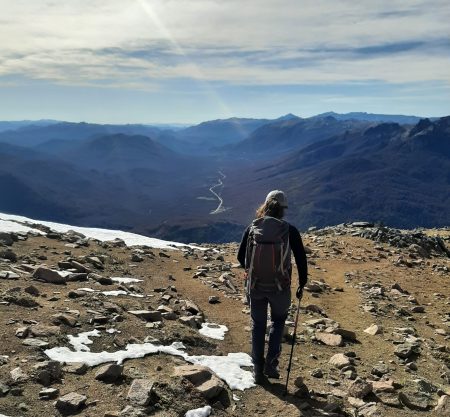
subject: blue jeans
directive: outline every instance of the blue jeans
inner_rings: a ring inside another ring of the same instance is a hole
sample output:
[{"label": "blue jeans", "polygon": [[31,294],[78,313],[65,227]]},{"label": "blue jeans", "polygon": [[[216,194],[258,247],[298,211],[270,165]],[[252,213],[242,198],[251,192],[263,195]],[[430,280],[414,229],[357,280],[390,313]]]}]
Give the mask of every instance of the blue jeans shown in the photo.
[{"label": "blue jeans", "polygon": [[[255,289],[250,289],[250,307],[252,322],[252,360],[255,367],[262,367],[265,362],[270,363],[274,366],[278,366],[278,361],[281,351],[281,344],[285,322],[287,317],[291,301],[291,296],[290,287],[282,291],[272,292],[265,292]],[[265,336],[267,324],[268,306],[270,304],[271,318],[271,326],[266,360],[264,360],[265,342]]]}]

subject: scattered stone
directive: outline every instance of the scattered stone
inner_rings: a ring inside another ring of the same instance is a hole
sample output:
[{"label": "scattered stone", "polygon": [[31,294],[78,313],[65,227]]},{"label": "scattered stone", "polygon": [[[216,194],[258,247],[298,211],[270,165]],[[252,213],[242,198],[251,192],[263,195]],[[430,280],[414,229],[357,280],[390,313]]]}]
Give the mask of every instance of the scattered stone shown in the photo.
[{"label": "scattered stone", "polygon": [[67,415],[76,413],[84,407],[87,400],[87,396],[79,394],[75,392],[72,392],[58,398],[55,406],[61,413]]},{"label": "scattered stone", "polygon": [[14,381],[16,383],[23,383],[28,381],[29,379],[29,375],[24,372],[20,367],[17,367],[10,371],[10,376],[13,382]]},{"label": "scattered stone", "polygon": [[179,320],[181,323],[186,325],[195,329],[197,329],[199,328],[196,318],[193,316],[182,316],[184,317],[180,317]]},{"label": "scattered stone", "polygon": [[32,274],[33,279],[39,280],[50,283],[57,284],[65,284],[66,282],[66,278],[57,271],[48,268],[43,266],[40,266],[34,271],[33,276]]},{"label": "scattered stone", "polygon": [[33,370],[34,377],[39,384],[46,386],[50,386],[53,382],[60,381],[63,375],[62,369],[61,368],[61,364],[57,361],[49,360],[51,361],[45,361],[34,365]]},{"label": "scattered stone", "polygon": [[151,405],[154,401],[158,401],[156,397],[152,391],[154,384],[153,380],[147,379],[134,379],[131,385],[127,395],[127,400],[133,404],[139,406],[146,406]]},{"label": "scattered stone", "polygon": [[161,312],[156,310],[152,311],[146,310],[129,310],[128,312],[143,320],[151,322],[155,322],[163,320],[162,319],[162,314]]},{"label": "scattered stone", "polygon": [[401,344],[397,346],[394,353],[395,353],[395,355],[402,359],[406,359],[410,357],[414,352],[413,346],[405,343],[406,344]]},{"label": "scattered stone", "polygon": [[316,339],[322,343],[328,346],[342,346],[343,344],[343,338],[341,335],[321,332],[316,332],[315,335]]},{"label": "scattered stone", "polygon": [[43,349],[48,347],[49,345],[49,343],[43,340],[36,338],[27,338],[29,339],[25,339],[22,343],[23,345],[32,347],[41,348]]},{"label": "scattered stone", "polygon": [[391,393],[395,391],[394,381],[391,379],[387,380],[373,381],[372,382],[373,391],[376,393],[384,392],[385,393]]},{"label": "scattered stone", "polygon": [[361,378],[357,378],[356,380],[352,382],[350,386],[348,391],[350,396],[362,399],[372,392],[373,387],[372,383]]},{"label": "scattered stone", "polygon": [[52,322],[57,325],[62,324],[64,324],[71,327],[75,327],[76,326],[78,322],[76,318],[68,314],[59,313],[52,316]]},{"label": "scattered stone", "polygon": [[18,274],[11,271],[0,271],[0,279],[11,280],[17,280],[21,277]]},{"label": "scattered stone", "polygon": [[310,374],[312,374],[310,375],[316,378],[322,378],[324,374],[323,373],[322,369],[318,368],[313,370],[312,370]]},{"label": "scattered stone", "polygon": [[89,368],[87,364],[74,362],[74,363],[67,364],[63,369],[64,371],[65,372],[80,375],[84,375],[87,371]]},{"label": "scattered stone", "polygon": [[383,331],[382,327],[378,325],[374,324],[373,324],[364,330],[364,332],[368,334],[373,336],[379,334],[381,334]]},{"label": "scattered stone", "polygon": [[332,356],[329,361],[329,364],[339,369],[341,369],[352,364],[351,359],[345,355],[341,353],[339,353]]},{"label": "scattered stone", "polygon": [[59,389],[55,388],[45,388],[39,392],[39,398],[43,400],[48,400],[56,398],[59,394]]},{"label": "scattered stone", "polygon": [[406,407],[412,410],[416,410],[425,411],[429,408],[429,399],[425,395],[417,393],[413,395],[404,393],[405,392],[399,392],[399,401]]},{"label": "scattered stone", "polygon": [[441,417],[450,417],[450,396],[448,395],[442,395],[439,399],[437,405],[434,410]]},{"label": "scattered stone", "polygon": [[123,365],[113,364],[107,364],[98,369],[95,375],[95,379],[99,380],[106,383],[114,383],[122,378],[123,370]]},{"label": "scattered stone", "polygon": [[215,296],[209,296],[208,302],[211,304],[215,304],[220,303],[220,301],[219,296],[213,295]]}]

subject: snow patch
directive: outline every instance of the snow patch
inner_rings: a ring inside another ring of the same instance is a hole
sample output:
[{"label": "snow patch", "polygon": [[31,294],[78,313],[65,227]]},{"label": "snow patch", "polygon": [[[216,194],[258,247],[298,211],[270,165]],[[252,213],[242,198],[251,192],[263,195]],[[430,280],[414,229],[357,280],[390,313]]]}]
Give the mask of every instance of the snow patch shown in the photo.
[{"label": "snow patch", "polygon": [[190,410],[185,413],[185,417],[207,417],[210,415],[211,411],[211,406],[207,405],[207,406],[201,408]]},{"label": "snow patch", "polygon": [[100,337],[100,332],[97,330],[92,330],[92,331],[80,333],[79,334],[74,336],[72,335],[68,335],[69,342],[74,348],[76,352],[85,351],[89,353],[90,349],[87,345],[91,344],[94,342],[89,338],[92,337]]},{"label": "snow patch", "polygon": [[133,297],[139,298],[143,298],[145,296],[144,295],[127,292],[123,290],[116,290],[102,291],[96,290],[86,287],[81,287],[83,288],[79,288],[76,290],[87,292],[102,294],[106,296],[112,296],[127,295]]},{"label": "snow patch", "polygon": [[4,220],[3,216],[4,215],[0,214],[0,231],[10,233],[8,232],[15,233],[27,233],[32,232],[44,235],[44,233],[43,232],[36,229],[31,228],[15,222],[14,221]]},{"label": "snow patch", "polygon": [[207,337],[220,340],[224,340],[224,338],[225,334],[228,330],[227,326],[214,323],[203,323],[201,328],[199,331],[199,333]]},{"label": "snow patch", "polygon": [[253,366],[251,358],[248,354],[240,352],[235,353],[230,353],[226,356],[208,356],[204,355],[196,356],[188,356],[185,358],[187,361],[197,365],[202,365],[208,367],[229,385],[230,389],[243,390],[255,386],[253,375],[250,371],[245,371],[240,367],[249,367]]},{"label": "snow patch", "polygon": [[112,281],[119,283],[132,283],[143,282],[143,280],[141,279],[126,277],[111,277]]},{"label": "snow patch", "polygon": [[70,343],[78,350],[73,351],[66,347],[57,347],[45,350],[44,353],[52,360],[69,363],[80,362],[85,363],[90,366],[94,366],[109,362],[116,362],[121,365],[126,359],[132,359],[141,358],[149,354],[162,353],[181,357],[188,362],[209,367],[214,372],[223,380],[228,384],[231,389],[242,390],[255,386],[253,377],[251,372],[247,371],[241,368],[252,366],[251,357],[245,353],[230,353],[226,356],[208,356],[204,355],[196,356],[191,356],[184,352],[185,346],[180,342],[174,342],[170,346],[156,345],[151,343],[135,344],[128,344],[125,349],[114,352],[108,352],[104,351],[96,353],[90,351],[87,345],[93,343],[88,337],[98,336],[98,331],[94,330],[90,332],[81,333],[76,336],[69,336]]},{"label": "snow patch", "polygon": [[74,226],[46,221],[37,220],[22,216],[0,213],[0,231],[13,232],[36,232],[40,234],[45,235],[42,231],[25,226],[19,223],[39,224],[48,227],[57,232],[65,233],[71,230],[80,233],[89,238],[97,239],[101,241],[110,241],[118,238],[123,240],[127,246],[134,246],[136,245],[162,249],[173,249],[188,247],[203,250],[208,249],[193,245],[189,245],[177,242],[161,240],[123,231],[106,229]]}]

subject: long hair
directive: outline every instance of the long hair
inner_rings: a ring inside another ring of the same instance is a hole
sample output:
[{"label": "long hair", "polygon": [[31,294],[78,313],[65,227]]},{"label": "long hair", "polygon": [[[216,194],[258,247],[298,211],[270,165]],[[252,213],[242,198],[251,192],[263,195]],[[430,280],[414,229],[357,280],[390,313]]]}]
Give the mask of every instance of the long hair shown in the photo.
[{"label": "long hair", "polygon": [[256,218],[261,218],[265,216],[268,216],[273,217],[278,219],[282,219],[284,215],[284,209],[277,200],[273,199],[271,199],[266,202],[263,203],[256,211]]}]

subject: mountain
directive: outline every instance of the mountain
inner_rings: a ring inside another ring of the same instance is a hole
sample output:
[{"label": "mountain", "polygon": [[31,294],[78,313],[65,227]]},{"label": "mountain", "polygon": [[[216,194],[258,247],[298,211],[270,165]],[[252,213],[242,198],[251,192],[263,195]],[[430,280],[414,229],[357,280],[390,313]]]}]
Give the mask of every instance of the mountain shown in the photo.
[{"label": "mountain", "polygon": [[58,123],[60,123],[59,121],[53,120],[41,119],[43,120],[39,120],[31,121],[33,120],[11,121],[0,121],[0,132],[11,130],[15,130],[21,128],[31,126],[46,126]]},{"label": "mountain", "polygon": [[302,119],[293,117],[265,124],[257,129],[246,139],[232,146],[225,148],[229,153],[234,153],[240,155],[244,155],[273,158],[273,154],[284,153],[297,149],[338,134],[341,134],[348,130],[361,130],[366,128],[370,125],[369,122],[350,120],[338,120],[331,116],[321,118],[317,117]]},{"label": "mountain", "polygon": [[266,119],[231,118],[229,119],[222,119],[204,122],[197,125],[186,128],[177,132],[176,136],[180,139],[193,145],[208,147],[218,147],[238,142],[246,138],[259,127],[270,122],[270,120]]},{"label": "mountain", "polygon": [[153,126],[137,125],[105,125],[86,123],[59,122],[54,124],[42,126],[30,125],[19,128],[19,129],[0,132],[0,142],[8,143],[20,146],[37,146],[49,141],[57,140],[72,141],[87,139],[96,135],[109,135],[119,133],[130,135],[140,135],[149,136],[158,135],[161,130]]},{"label": "mountain", "polygon": [[322,118],[331,116],[338,120],[356,120],[372,122],[390,122],[402,124],[415,124],[419,122],[422,118],[417,116],[397,115],[377,114],[362,112],[353,112],[342,114],[337,113],[330,111],[313,117]]},{"label": "mountain", "polygon": [[148,137],[139,135],[112,134],[114,135],[96,136],[86,140],[76,142],[72,142],[70,147],[60,150],[59,156],[64,159],[72,161],[73,164],[87,168],[94,168],[100,170],[119,171],[123,171],[140,168],[150,168],[153,170],[164,170],[169,168],[174,164],[180,164],[182,160],[190,161],[185,158]]},{"label": "mountain", "polygon": [[[235,207],[237,212],[245,213],[246,207],[256,207],[268,190],[278,188],[285,190],[290,199],[289,219],[303,229],[313,225],[318,227],[345,222],[354,219],[366,219],[383,222],[388,225],[407,228],[419,226],[448,225],[450,221],[450,116],[433,122],[425,119],[413,127],[404,126],[394,123],[385,123],[370,127],[362,131],[347,132],[312,144],[279,159],[268,165],[258,167],[230,178],[234,185],[227,187],[223,197],[225,202]],[[243,216],[239,220],[244,223],[250,219]],[[243,190],[251,191],[243,197]]]},{"label": "mountain", "polygon": [[[311,226],[325,226],[357,219],[383,222],[394,227],[438,226],[450,224],[450,116],[434,120],[424,119],[415,124],[381,123],[359,120],[340,120],[331,116],[302,119],[291,114],[274,120],[258,119],[232,119],[213,121],[178,131],[165,131],[141,125],[99,125],[64,123],[41,127],[31,126],[0,134],[7,142],[0,142],[0,211],[94,227],[116,228],[181,241],[227,241],[239,239],[243,227],[251,221],[255,210],[270,189],[281,189],[287,192],[290,205],[287,218],[303,230]],[[110,130],[143,131],[149,134],[103,133]],[[230,144],[230,138],[238,139],[234,134],[245,138]]]}]

